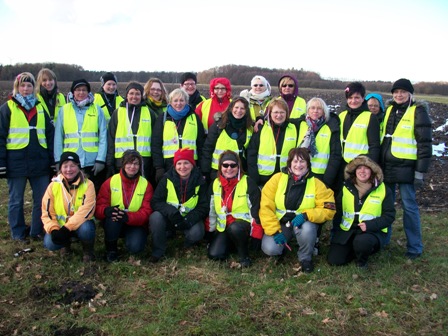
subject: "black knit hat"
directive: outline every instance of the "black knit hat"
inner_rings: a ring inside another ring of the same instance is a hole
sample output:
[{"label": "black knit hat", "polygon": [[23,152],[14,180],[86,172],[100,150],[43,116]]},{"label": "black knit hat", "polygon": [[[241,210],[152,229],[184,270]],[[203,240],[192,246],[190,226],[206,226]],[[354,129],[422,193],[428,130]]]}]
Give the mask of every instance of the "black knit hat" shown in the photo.
[{"label": "black knit hat", "polygon": [[72,161],[78,165],[80,165],[80,161],[79,157],[76,153],[67,151],[68,152],[63,152],[60,158],[59,164],[60,168],[64,162],[68,161]]},{"label": "black knit hat", "polygon": [[107,72],[101,76],[100,79],[101,83],[101,87],[103,87],[105,83],[109,81],[110,80],[115,81],[113,82],[117,83],[117,78],[114,74],[110,72]]},{"label": "black knit hat", "polygon": [[409,79],[401,78],[394,83],[392,87],[391,92],[392,93],[397,89],[401,89],[406,91],[412,94],[414,93],[414,88],[410,81],[408,80]]},{"label": "black knit hat", "polygon": [[195,74],[190,72],[185,72],[187,73],[183,73],[180,78],[180,83],[183,85],[185,81],[189,80],[187,79],[192,79],[196,84],[197,82],[197,78]]},{"label": "black knit hat", "polygon": [[86,86],[88,90],[88,92],[91,92],[91,88],[89,83],[84,79],[80,79],[73,81],[73,82],[71,86],[71,90],[70,88],[71,93],[74,93],[74,91],[77,87],[82,86]]},{"label": "black knit hat", "polygon": [[131,88],[132,89],[140,90],[142,97],[144,93],[144,89],[143,87],[140,83],[136,82],[131,82],[127,85],[126,90],[126,97]]}]

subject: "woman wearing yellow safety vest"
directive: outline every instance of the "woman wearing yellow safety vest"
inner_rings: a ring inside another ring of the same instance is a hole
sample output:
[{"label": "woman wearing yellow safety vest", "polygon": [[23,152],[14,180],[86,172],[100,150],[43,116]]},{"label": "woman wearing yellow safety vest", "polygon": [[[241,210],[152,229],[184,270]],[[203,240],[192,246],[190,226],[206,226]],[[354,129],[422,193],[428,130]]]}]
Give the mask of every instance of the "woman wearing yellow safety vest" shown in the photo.
[{"label": "woman wearing yellow safety vest", "polygon": [[248,100],[250,105],[250,113],[252,120],[256,120],[260,118],[264,118],[265,116],[266,109],[272,97],[271,94],[271,87],[269,83],[264,76],[257,75],[252,78],[251,83],[251,90],[244,90],[240,92],[240,95]]},{"label": "woman wearing yellow safety vest", "polygon": [[67,151],[62,154],[60,158],[60,174],[52,180],[48,187],[42,200],[42,219],[46,233],[44,240],[44,246],[51,251],[62,249],[60,255],[65,256],[71,252],[71,236],[78,237],[82,244],[83,250],[83,262],[95,261],[94,249],[95,233],[95,224],[93,219],[95,208],[95,192],[93,183],[84,175],[80,168],[80,160],[76,153]]},{"label": "woman wearing yellow safety vest", "polygon": [[194,112],[188,104],[188,95],[185,90],[178,88],[169,93],[169,103],[166,111],[157,118],[153,131],[153,135],[151,145],[151,150],[153,158],[153,165],[156,170],[155,175],[155,180],[157,184],[166,172],[173,166],[174,153],[181,148],[188,147],[194,151],[194,161],[199,162],[202,151],[205,135],[203,126],[199,118]]},{"label": "woman wearing yellow safety vest", "polygon": [[141,155],[136,151],[131,149],[125,151],[122,158],[122,167],[119,173],[114,175],[103,183],[98,195],[95,213],[95,217],[99,220],[103,221],[104,226],[106,253],[106,259],[109,263],[118,260],[118,238],[124,237],[126,247],[130,254],[136,254],[145,251],[147,241],[149,217],[152,211],[150,204],[153,193],[152,185],[142,176],[143,168],[143,160]]},{"label": "woman wearing yellow safety vest", "polygon": [[312,174],[310,156],[306,148],[292,148],[289,153],[286,167],[272,177],[263,187],[260,208],[260,220],[265,234],[262,241],[262,251],[269,256],[277,256],[282,257],[286,252],[286,248],[290,249],[288,243],[294,235],[299,246],[298,257],[303,272],[310,273],[315,269],[312,259],[319,226],[332,219],[335,213],[335,204],[333,191]]},{"label": "woman wearing yellow safety vest", "polygon": [[194,151],[188,147],[184,147],[177,150],[174,154],[173,165],[162,178],[155,189],[151,204],[153,211],[154,211],[150,217],[149,223],[152,239],[152,247],[151,262],[158,262],[165,254],[167,246],[167,233],[174,236],[177,230],[182,231],[185,237],[184,247],[188,248],[194,245],[202,239],[204,235],[204,221],[208,212],[209,200],[207,196],[206,184],[194,159]]},{"label": "woman wearing yellow safety vest", "polygon": [[165,86],[162,81],[158,78],[150,78],[144,86],[144,96],[145,102],[150,110],[157,117],[165,112],[166,112],[168,103],[168,92]]},{"label": "woman wearing yellow safety vest", "polygon": [[120,104],[124,99],[119,94],[117,88],[117,78],[112,72],[107,72],[100,77],[101,87],[99,92],[95,93],[94,98],[94,103],[100,106],[103,111],[107,123],[111,117],[113,113],[120,105]]},{"label": "woman wearing yellow safety vest", "polygon": [[392,192],[383,182],[383,173],[378,164],[365,155],[360,155],[350,162],[345,169],[345,182],[342,191],[337,198],[337,213],[335,218],[341,218],[339,227],[335,227],[328,256],[328,262],[332,265],[344,265],[355,259],[358,267],[366,268],[369,256],[379,251],[384,244],[387,234],[387,228],[395,220],[395,210]]},{"label": "woman wearing yellow safety vest", "polygon": [[219,156],[226,150],[232,150],[238,154],[242,163],[242,169],[247,171],[246,151],[253,132],[253,122],[249,112],[249,105],[248,100],[242,97],[238,97],[232,101],[220,119],[215,122],[210,128],[204,146],[202,154],[201,169],[206,178],[211,181],[215,179],[217,175]]},{"label": "woman wearing yellow safety vest", "polygon": [[219,158],[218,171],[218,176],[212,183],[209,189],[210,201],[209,224],[208,231],[212,233],[212,239],[208,251],[209,258],[216,260],[225,260],[229,255],[232,250],[236,249],[241,267],[248,267],[253,263],[249,257],[249,242],[252,242],[252,247],[260,246],[260,241],[263,235],[263,231],[260,224],[259,214],[260,204],[260,190],[253,180],[245,174],[241,167],[241,161],[238,155],[232,151],[228,150],[223,152]]},{"label": "woman wearing yellow safety vest", "polygon": [[[27,71],[20,74],[15,78],[12,95],[0,108],[0,178],[6,177],[9,189],[8,220],[10,226],[12,239],[28,243],[26,236],[30,235],[32,239],[43,240],[43,228],[41,218],[41,201],[49,182],[50,167],[53,162],[53,143],[54,129],[48,116],[34,94],[35,82],[33,75]],[[26,227],[23,208],[25,189],[28,180],[33,194],[33,207],[31,219],[31,228]]]},{"label": "woman wearing yellow safety vest", "polygon": [[36,85],[38,91],[36,95],[41,104],[44,109],[48,114],[51,120],[56,121],[58,113],[60,109],[66,102],[64,94],[59,91],[57,83],[57,79],[55,73],[51,70],[47,68],[42,68],[39,72],[37,76]]}]

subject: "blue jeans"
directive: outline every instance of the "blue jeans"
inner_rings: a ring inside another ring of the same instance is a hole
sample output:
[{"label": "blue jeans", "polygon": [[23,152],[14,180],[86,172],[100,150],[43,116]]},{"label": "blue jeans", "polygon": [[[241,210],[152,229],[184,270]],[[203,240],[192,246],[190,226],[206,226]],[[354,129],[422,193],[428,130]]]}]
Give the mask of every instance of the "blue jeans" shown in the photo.
[{"label": "blue jeans", "polygon": [[106,219],[104,223],[105,239],[107,241],[116,241],[121,237],[119,236],[124,236],[126,248],[132,254],[136,254],[144,251],[146,246],[147,240],[147,233],[146,228],[139,226],[132,226],[123,224],[113,221],[110,219]]},{"label": "blue jeans", "polygon": [[[78,237],[81,242],[91,242],[95,240],[95,235],[96,229],[95,224],[93,220],[86,220],[76,231],[72,231],[71,234]],[[52,240],[51,234],[46,233],[44,239],[44,247],[51,251],[59,250],[65,246],[62,245],[54,244]]]},{"label": "blue jeans", "polygon": [[[402,183],[396,184],[392,183],[387,183],[387,185],[392,191],[394,200],[395,202],[395,194],[397,184],[401,197],[401,203],[403,210],[403,225],[407,240],[407,252],[415,254],[421,254],[423,251],[422,235],[420,217],[416,196],[415,189],[413,184],[406,184]],[[386,239],[386,245],[390,242],[392,231],[392,224],[388,228],[388,235]]]},{"label": "blue jeans", "polygon": [[12,237],[15,240],[25,239],[26,233],[26,227],[24,215],[24,195],[27,181],[29,181],[32,191],[33,203],[31,223],[30,234],[33,237],[43,233],[43,225],[41,219],[41,215],[42,199],[49,184],[49,178],[47,174],[43,176],[31,177],[16,177],[7,179],[9,189],[8,220],[10,226]]}]

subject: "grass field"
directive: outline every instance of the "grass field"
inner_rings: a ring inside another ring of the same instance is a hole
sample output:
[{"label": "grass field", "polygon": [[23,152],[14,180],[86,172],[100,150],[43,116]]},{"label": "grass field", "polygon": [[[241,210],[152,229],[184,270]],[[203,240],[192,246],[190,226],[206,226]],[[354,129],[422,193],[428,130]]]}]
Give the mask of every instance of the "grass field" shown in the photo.
[{"label": "grass field", "polygon": [[[281,265],[259,252],[253,255],[255,264],[249,269],[238,269],[236,259],[226,262],[214,262],[207,258],[205,244],[183,251],[181,239],[170,241],[167,259],[155,265],[148,263],[149,249],[145,255],[135,258],[124,257],[119,263],[108,264],[100,259],[104,253],[102,229],[98,229],[96,249],[98,261],[90,264],[82,264],[80,257],[80,246],[74,243],[75,255],[70,259],[61,259],[60,254],[44,250],[40,243],[34,242],[27,246],[34,248],[33,252],[14,257],[14,253],[24,248],[11,240],[7,220],[7,189],[5,181],[0,180],[0,194],[3,200],[0,211],[0,335],[446,335],[447,327],[448,266],[446,225],[448,213],[422,214],[425,253],[419,260],[409,261],[403,257],[406,242],[401,225],[401,211],[397,216],[391,245],[371,260],[368,271],[361,271],[353,265],[342,267],[329,267],[325,260],[325,254],[328,249],[328,227],[324,230],[322,253],[316,260],[316,271],[311,274],[302,274],[295,254],[296,246]],[[31,205],[27,200],[25,213],[29,217]],[[25,197],[30,200],[30,191]]]}]

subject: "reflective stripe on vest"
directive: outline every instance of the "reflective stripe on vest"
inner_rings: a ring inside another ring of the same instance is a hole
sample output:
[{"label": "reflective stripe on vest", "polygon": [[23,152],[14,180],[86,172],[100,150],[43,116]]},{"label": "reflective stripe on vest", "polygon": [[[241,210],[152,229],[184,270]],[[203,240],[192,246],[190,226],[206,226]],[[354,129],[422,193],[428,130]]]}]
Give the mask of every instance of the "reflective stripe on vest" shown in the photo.
[{"label": "reflective stripe on vest", "polygon": [[356,118],[352,124],[345,140],[343,138],[343,131],[345,118],[347,114],[347,111],[343,111],[340,115],[340,133],[341,143],[343,150],[343,156],[344,160],[348,163],[352,161],[356,157],[361,154],[367,154],[369,150],[368,140],[367,135],[367,131],[371,115],[371,112],[367,111],[362,112]]},{"label": "reflective stripe on vest", "polygon": [[294,212],[296,215],[303,212],[303,210],[308,209],[315,208],[315,178],[311,177],[306,180],[306,185],[305,190],[302,201],[298,209],[294,210],[289,209],[287,210],[285,206],[285,196],[288,183],[288,174],[283,173],[279,181],[275,197],[276,211],[276,215],[279,221],[287,213]]},{"label": "reflective stripe on vest", "polygon": [[219,160],[220,155],[226,150],[230,150],[236,153],[241,154],[247,147],[252,136],[252,131],[246,128],[246,140],[244,145],[242,149],[239,149],[237,140],[232,139],[223,129],[217,140],[214,151],[212,155],[212,159],[211,166],[213,169],[218,170]]},{"label": "reflective stripe on vest", "polygon": [[381,138],[382,140],[386,137],[392,137],[391,148],[391,153],[396,157],[402,159],[417,160],[417,143],[415,139],[414,131],[415,123],[415,111],[416,107],[415,105],[408,108],[401,119],[398,123],[392,135],[388,134],[385,134],[385,130],[387,123],[389,117],[393,106],[388,107],[384,121],[384,125],[382,134]]},{"label": "reflective stripe on vest", "polygon": [[261,129],[260,140],[260,146],[258,150],[258,154],[257,163],[259,175],[268,176],[272,174],[275,170],[277,157],[281,158],[279,162],[280,169],[286,166],[289,150],[297,146],[297,129],[292,123],[288,123],[285,133],[282,149],[280,154],[277,154],[276,140],[273,133],[273,130],[269,124],[265,123]]},{"label": "reflective stripe on vest", "polygon": [[[359,212],[355,212],[354,207],[354,203],[355,201],[354,196],[344,185],[343,189],[342,206],[343,211],[342,216],[342,220],[340,226],[342,230],[346,231],[350,230],[356,215],[360,216],[359,217],[359,223],[376,218],[381,216],[382,208],[382,204],[386,195],[386,191],[385,184],[381,183],[378,187],[369,194],[363,204]],[[387,228],[385,228],[380,231],[387,233]]]},{"label": "reflective stripe on vest", "polygon": [[[330,149],[331,131],[328,125],[326,124],[320,128],[315,136],[316,146],[317,152],[315,156],[311,158],[311,169],[313,173],[318,174],[324,174],[328,165],[329,160],[330,156]],[[297,143],[299,147],[308,129],[307,123],[304,120],[300,125],[299,135]]]},{"label": "reflective stripe on vest", "polygon": [[[56,219],[60,226],[64,226],[70,217],[77,211],[80,206],[84,204],[85,195],[88,185],[88,181],[87,179],[82,183],[80,184],[76,190],[76,194],[74,200],[74,204],[70,202],[67,203],[68,209],[65,208],[65,202],[68,198],[73,199],[69,192],[65,188],[62,182],[54,182],[52,187],[52,191],[54,200],[54,208],[56,215]],[[67,210],[69,210],[71,214],[67,215]]]},{"label": "reflective stripe on vest", "polygon": [[170,179],[167,179],[167,198],[166,203],[171,205],[178,209],[182,216],[185,216],[197,206],[198,200],[198,194],[200,186],[199,185],[195,187],[195,194],[191,197],[185,202],[181,204],[178,198],[174,185]]},{"label": "reflective stripe on vest", "polygon": [[[107,124],[111,117],[107,105],[103,98],[103,96],[99,93],[95,93],[94,98],[94,104],[100,105],[101,110],[102,108]],[[124,101],[124,98],[117,94],[115,98],[115,103],[114,110],[119,108],[120,107],[120,103]]]},{"label": "reflective stripe on vest", "polygon": [[47,149],[47,144],[45,130],[45,112],[40,104],[36,105],[37,115],[37,119],[36,126],[30,126],[28,121],[23,111],[19,108],[17,104],[10,99],[7,103],[11,113],[7,139],[6,140],[6,150],[17,150],[22,149],[28,146],[30,139],[30,133],[32,129],[36,130],[37,138],[39,143],[43,148]]},{"label": "reflective stripe on vest", "polygon": [[[169,120],[164,121],[163,132],[163,146],[162,144],[163,156],[165,158],[173,158],[175,153],[179,148],[190,147],[190,149],[194,150],[194,159],[197,160],[198,159],[197,146],[196,141],[198,134],[198,130],[197,119],[193,113],[186,118],[182,136],[179,136],[176,125],[173,121]],[[167,111],[164,114],[164,119],[166,119]],[[181,141],[181,146],[178,145]]]},{"label": "reflective stripe on vest", "polygon": [[291,110],[289,118],[292,119],[296,119],[300,117],[302,115],[306,113],[306,101],[301,97],[297,96],[294,103],[292,110]]},{"label": "reflective stripe on vest", "polygon": [[[137,212],[141,207],[145,194],[147,188],[148,182],[144,177],[140,176],[137,185],[136,185],[130,202],[128,206],[127,210],[131,212]],[[123,199],[122,182],[120,173],[113,175],[110,181],[111,205],[117,205],[121,209],[125,209]]]},{"label": "reflective stripe on vest", "polygon": [[151,115],[148,106],[142,106],[141,109],[139,124],[136,135],[132,134],[132,129],[130,124],[126,107],[119,107],[117,111],[117,121],[118,119],[117,128],[115,134],[115,158],[121,158],[126,150],[130,149],[134,149],[134,136],[136,139],[136,150],[144,157],[151,157],[151,138],[152,134]]},{"label": "reflective stripe on vest", "polygon": [[232,215],[236,219],[240,219],[246,221],[250,223],[252,219],[250,211],[251,207],[252,207],[247,190],[248,190],[247,176],[243,174],[243,176],[236,186],[235,191],[232,197],[232,208],[231,212],[224,212],[224,209],[222,201],[222,188],[218,178],[213,182],[213,202],[217,216],[217,230],[222,233],[226,227],[226,219],[227,215]]},{"label": "reflective stripe on vest", "polygon": [[63,150],[64,152],[68,151],[77,152],[80,142],[83,149],[87,152],[98,152],[99,141],[98,130],[99,132],[98,119],[98,112],[96,104],[91,104],[85,113],[81,131],[78,130],[78,124],[75,111],[71,103],[69,103],[64,105],[63,110],[63,121],[64,137]]}]

